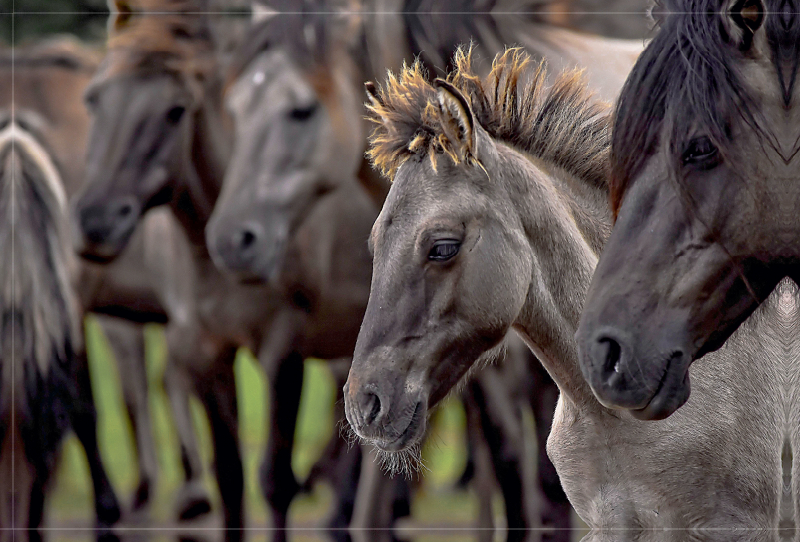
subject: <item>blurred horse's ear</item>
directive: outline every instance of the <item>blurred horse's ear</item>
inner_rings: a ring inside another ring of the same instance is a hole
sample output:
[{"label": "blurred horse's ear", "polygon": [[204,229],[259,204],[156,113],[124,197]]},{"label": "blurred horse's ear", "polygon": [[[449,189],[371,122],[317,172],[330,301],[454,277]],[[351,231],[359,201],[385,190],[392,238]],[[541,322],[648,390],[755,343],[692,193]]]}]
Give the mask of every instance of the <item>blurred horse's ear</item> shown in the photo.
[{"label": "blurred horse's ear", "polygon": [[108,0],[107,3],[110,13],[110,14],[107,26],[107,31],[109,36],[116,34],[123,29],[134,14],[134,8],[130,0]]},{"label": "blurred horse's ear", "polygon": [[107,4],[109,11],[113,14],[133,13],[133,8],[130,0],[107,0]]},{"label": "blurred horse's ear", "polygon": [[[475,121],[469,102],[457,88],[450,83],[438,77],[433,83],[438,92],[439,114],[444,135],[448,142],[441,141],[444,151],[452,156],[457,163],[462,163],[471,158],[478,159],[477,152]],[[452,148],[447,149],[447,144]]]},{"label": "blurred horse's ear", "polygon": [[256,24],[265,21],[279,14],[279,11],[273,7],[262,2],[254,2],[251,7],[251,23]]},{"label": "blurred horse's ear", "polygon": [[762,26],[764,22],[766,9],[762,0],[730,0],[730,7],[727,12],[726,16],[728,29],[732,39],[738,46],[740,50],[745,51],[749,50],[752,46],[754,37],[756,33]]}]

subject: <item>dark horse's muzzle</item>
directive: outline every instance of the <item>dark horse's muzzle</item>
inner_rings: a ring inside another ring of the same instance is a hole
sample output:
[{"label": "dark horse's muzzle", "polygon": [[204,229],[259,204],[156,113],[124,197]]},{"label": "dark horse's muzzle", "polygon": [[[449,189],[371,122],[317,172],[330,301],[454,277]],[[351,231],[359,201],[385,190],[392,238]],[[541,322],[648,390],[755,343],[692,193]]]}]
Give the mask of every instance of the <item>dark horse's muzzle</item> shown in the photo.
[{"label": "dark horse's muzzle", "polygon": [[599,401],[608,408],[627,409],[638,419],[662,419],[670,415],[688,400],[690,390],[688,369],[692,358],[683,348],[662,349],[638,348],[647,352],[656,351],[655,355],[643,355],[638,352],[635,338],[621,329],[610,326],[593,326],[583,320],[576,335],[581,370]]}]

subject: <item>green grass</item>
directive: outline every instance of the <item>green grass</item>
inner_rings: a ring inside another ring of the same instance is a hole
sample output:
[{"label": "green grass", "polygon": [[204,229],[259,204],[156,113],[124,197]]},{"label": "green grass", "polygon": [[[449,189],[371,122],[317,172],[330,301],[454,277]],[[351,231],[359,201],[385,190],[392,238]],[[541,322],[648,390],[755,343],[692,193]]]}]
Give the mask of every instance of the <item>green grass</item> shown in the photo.
[{"label": "green grass", "polygon": [[[126,507],[138,482],[133,434],[122,397],[119,374],[99,325],[91,317],[87,323],[87,342],[95,401],[97,405],[101,453],[112,482]],[[434,415],[433,435],[424,448],[423,457],[429,469],[414,504],[414,514],[426,523],[434,522],[438,516],[444,521],[471,524],[476,506],[473,495],[446,491],[463,470],[466,458],[463,444],[465,421],[463,409],[457,401],[450,401]],[[175,494],[182,481],[178,442],[162,383],[166,359],[165,343],[161,327],[153,325],[146,328],[147,364],[151,408],[160,469],[156,493],[150,509],[150,518],[161,524],[172,521]],[[263,372],[249,352],[241,350],[235,368],[240,419],[240,438],[246,477],[246,512],[249,525],[269,525],[268,512],[259,488],[257,473],[267,439],[265,383]],[[300,479],[304,478],[334,432],[335,382],[323,361],[307,359],[293,459],[293,469]],[[89,472],[82,449],[73,436],[65,442],[48,505],[47,522],[52,525],[91,525],[94,518]],[[313,493],[296,499],[290,512],[290,521],[302,524],[316,524],[324,518],[332,495],[332,488],[319,486]],[[192,399],[192,412],[204,462],[207,487],[217,499],[216,488],[209,471],[213,453],[208,422],[198,400]]]}]

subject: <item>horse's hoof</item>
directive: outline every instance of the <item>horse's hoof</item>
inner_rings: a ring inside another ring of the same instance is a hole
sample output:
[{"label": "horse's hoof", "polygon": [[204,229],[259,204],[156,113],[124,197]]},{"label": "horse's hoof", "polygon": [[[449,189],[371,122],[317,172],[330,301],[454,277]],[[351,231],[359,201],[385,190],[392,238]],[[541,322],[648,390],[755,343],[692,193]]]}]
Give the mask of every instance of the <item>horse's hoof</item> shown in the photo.
[{"label": "horse's hoof", "polygon": [[139,485],[135,493],[132,507],[134,511],[138,511],[145,507],[149,503],[150,495],[150,486],[149,481],[143,480]]}]

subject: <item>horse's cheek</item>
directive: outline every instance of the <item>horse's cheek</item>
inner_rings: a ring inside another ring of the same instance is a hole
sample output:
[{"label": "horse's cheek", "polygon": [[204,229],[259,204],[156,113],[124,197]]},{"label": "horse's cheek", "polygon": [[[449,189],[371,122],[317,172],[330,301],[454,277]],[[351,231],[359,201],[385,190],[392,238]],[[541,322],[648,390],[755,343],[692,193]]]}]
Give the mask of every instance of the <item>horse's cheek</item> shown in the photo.
[{"label": "horse's cheek", "polygon": [[524,273],[524,266],[518,254],[501,254],[497,246],[497,243],[483,243],[479,250],[474,251],[474,264],[468,266],[462,278],[470,294],[469,311],[482,328],[483,333],[495,333],[504,335],[515,319],[524,302],[526,291],[525,282],[520,278]]}]

